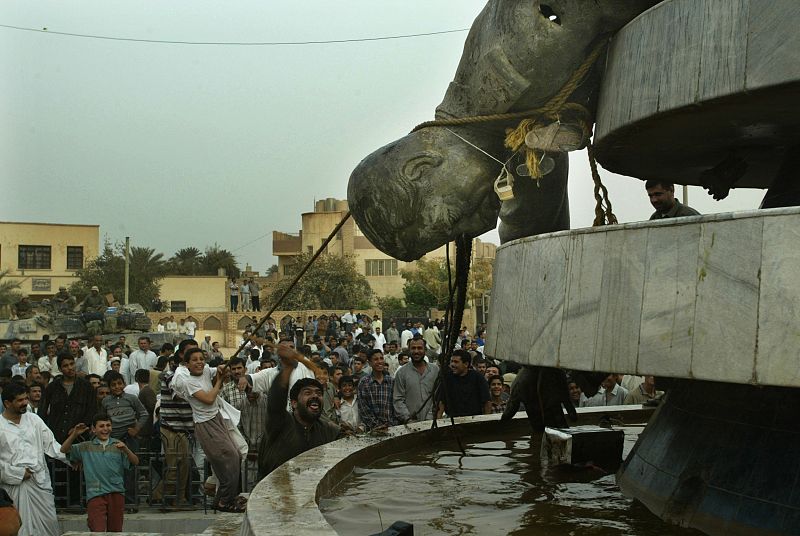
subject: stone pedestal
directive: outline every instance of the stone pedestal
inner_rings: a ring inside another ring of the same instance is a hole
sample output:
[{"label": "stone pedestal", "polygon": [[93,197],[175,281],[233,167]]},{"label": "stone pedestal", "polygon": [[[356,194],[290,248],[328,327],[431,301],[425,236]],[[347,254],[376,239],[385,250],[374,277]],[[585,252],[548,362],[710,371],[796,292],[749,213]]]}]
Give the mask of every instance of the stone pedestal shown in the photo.
[{"label": "stone pedestal", "polygon": [[800,34],[796,30],[800,22],[800,3],[793,0],[665,0],[632,21],[615,35],[610,48],[598,105],[595,143],[597,159],[608,170],[642,179],[661,179],[681,184],[703,185],[702,173],[733,154],[747,163],[746,172],[734,187],[769,187],[782,155],[782,147],[800,143],[800,107],[796,104],[800,89]]},{"label": "stone pedestal", "polygon": [[800,253],[797,248],[800,231],[800,207],[720,214],[565,231],[525,238],[504,244],[497,251],[486,353],[490,356],[526,364],[582,370],[697,379],[743,384],[800,387],[800,368],[797,364],[800,330],[793,328],[800,309]]}]

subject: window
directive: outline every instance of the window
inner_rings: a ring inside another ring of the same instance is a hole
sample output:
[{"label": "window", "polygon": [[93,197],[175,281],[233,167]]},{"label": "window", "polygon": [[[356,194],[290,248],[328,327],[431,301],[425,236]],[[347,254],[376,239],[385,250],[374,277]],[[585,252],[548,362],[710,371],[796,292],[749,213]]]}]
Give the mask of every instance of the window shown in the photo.
[{"label": "window", "polygon": [[49,270],[51,267],[51,246],[20,245],[18,249],[19,253],[18,260],[18,269],[42,269]]},{"label": "window", "polygon": [[170,308],[171,312],[186,312],[186,301],[183,301],[171,300],[170,304]]},{"label": "window", "polygon": [[398,261],[395,259],[380,259],[376,260],[365,260],[365,276],[396,276],[398,273]]},{"label": "window", "polygon": [[78,270],[83,268],[83,246],[67,246],[67,263],[66,268],[69,270]]}]

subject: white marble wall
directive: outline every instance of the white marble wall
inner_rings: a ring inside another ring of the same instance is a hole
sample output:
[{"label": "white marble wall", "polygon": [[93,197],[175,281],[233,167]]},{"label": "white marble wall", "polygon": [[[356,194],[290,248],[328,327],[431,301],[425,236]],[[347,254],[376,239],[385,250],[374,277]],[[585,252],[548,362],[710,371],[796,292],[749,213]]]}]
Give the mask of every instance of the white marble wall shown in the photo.
[{"label": "white marble wall", "polygon": [[800,297],[800,207],[722,214],[567,231],[522,239],[501,246],[497,252],[487,355],[524,363],[567,368],[781,386],[800,386],[800,329],[797,325]]}]

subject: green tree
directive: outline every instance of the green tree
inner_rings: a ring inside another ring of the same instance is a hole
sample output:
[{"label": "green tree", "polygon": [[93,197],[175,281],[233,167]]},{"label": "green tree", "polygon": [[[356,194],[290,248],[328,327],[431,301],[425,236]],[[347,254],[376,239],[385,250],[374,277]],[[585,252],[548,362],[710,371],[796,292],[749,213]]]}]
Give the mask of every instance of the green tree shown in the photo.
[{"label": "green tree", "polygon": [[[107,241],[104,245],[103,250],[99,256],[88,261],[85,267],[77,272],[79,280],[71,285],[71,291],[80,301],[89,293],[92,286],[97,286],[102,294],[112,293],[119,302],[124,301],[124,278],[125,268],[124,245],[119,243],[113,245]],[[138,303],[147,308],[160,289],[160,281],[166,273],[166,264],[161,253],[156,253],[152,248],[142,247],[132,247],[130,256],[129,299],[130,303]]]},{"label": "green tree", "polygon": [[[406,306],[410,308],[426,308],[435,307],[439,309],[446,308],[449,295],[448,275],[446,261],[442,259],[422,259],[415,262],[412,267],[401,270],[401,275],[406,281],[403,289]],[[467,300],[475,299],[492,288],[492,262],[488,259],[475,259],[471,265],[467,288]],[[451,273],[455,282],[455,266],[451,262]]]},{"label": "green tree", "polygon": [[405,308],[402,298],[393,297],[389,296],[390,297],[378,297],[376,300],[378,308],[380,309],[384,316],[388,312],[401,310]]},{"label": "green tree", "polygon": [[272,264],[266,271],[265,276],[268,277],[272,276],[272,275],[277,273],[279,268],[277,264]]},{"label": "green tree", "polygon": [[[365,276],[357,271],[354,256],[341,257],[323,254],[314,263],[280,305],[282,310],[313,309],[327,309],[368,308],[372,303],[374,294]],[[311,257],[309,252],[297,257],[288,274],[276,284],[268,298],[269,307],[275,303],[298,273]]]},{"label": "green tree", "polygon": [[420,259],[409,268],[400,270],[401,275],[406,281],[403,288],[405,304],[410,308],[423,309],[434,307],[441,309],[445,308],[448,300],[448,280],[445,261],[438,259]]},{"label": "green tree", "polygon": [[240,270],[234,255],[232,253],[216,244],[206,248],[202,258],[202,274],[207,275],[216,275],[221,267],[225,270],[227,276],[240,277]]},{"label": "green tree", "polygon": [[179,275],[201,275],[204,269],[203,262],[203,254],[197,247],[187,247],[179,250],[168,260],[168,269],[170,274]]}]

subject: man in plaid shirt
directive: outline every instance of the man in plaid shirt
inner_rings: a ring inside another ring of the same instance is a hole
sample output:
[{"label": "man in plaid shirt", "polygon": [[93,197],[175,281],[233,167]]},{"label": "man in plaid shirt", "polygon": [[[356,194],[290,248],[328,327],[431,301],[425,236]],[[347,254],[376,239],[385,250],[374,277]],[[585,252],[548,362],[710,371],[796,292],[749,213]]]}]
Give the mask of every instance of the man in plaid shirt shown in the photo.
[{"label": "man in plaid shirt", "polygon": [[368,359],[372,372],[361,379],[358,385],[358,393],[357,400],[360,417],[367,431],[399,424],[395,414],[392,398],[393,386],[394,382],[392,376],[387,372],[382,350],[374,349],[368,353]]},{"label": "man in plaid shirt", "polygon": [[229,365],[229,369],[231,373],[230,377],[227,382],[223,384],[221,391],[222,398],[237,409],[241,411],[245,405],[246,397],[246,393],[238,388],[239,380],[246,372],[244,361],[242,358],[237,357],[230,360]]}]

